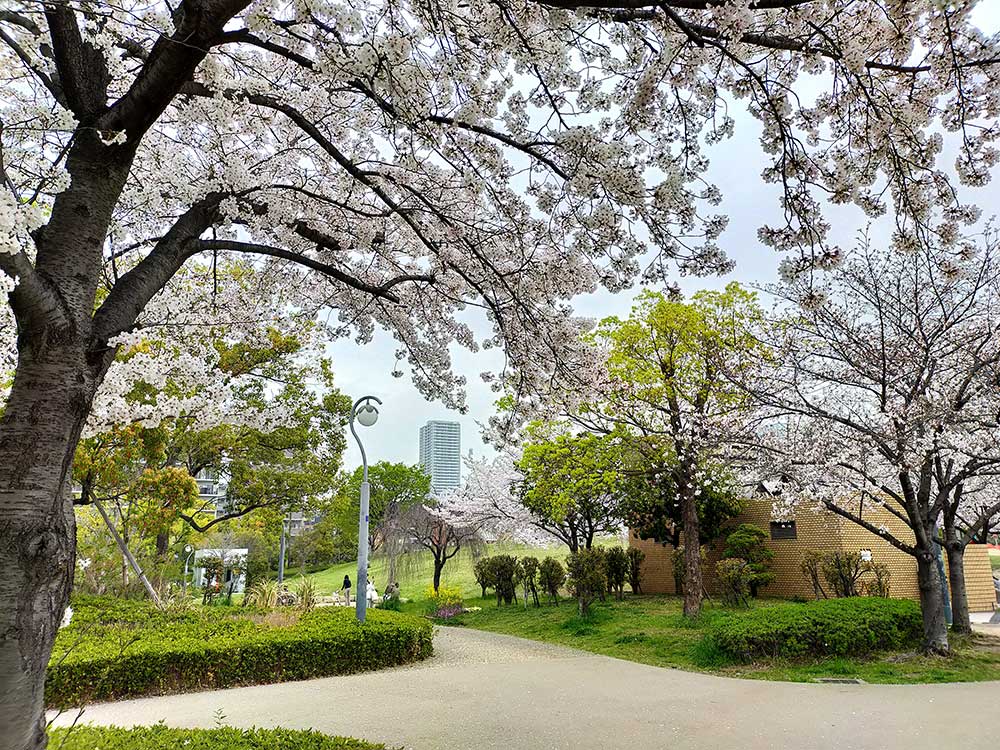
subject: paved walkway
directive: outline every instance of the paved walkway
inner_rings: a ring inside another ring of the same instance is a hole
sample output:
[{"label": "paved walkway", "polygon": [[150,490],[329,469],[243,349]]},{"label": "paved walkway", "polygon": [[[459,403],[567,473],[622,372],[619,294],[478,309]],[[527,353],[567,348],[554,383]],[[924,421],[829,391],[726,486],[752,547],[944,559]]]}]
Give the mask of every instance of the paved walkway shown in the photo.
[{"label": "paved walkway", "polygon": [[[729,746],[744,749],[846,750],[937,750],[981,745],[995,728],[1000,682],[910,686],[802,684],[730,679],[648,666],[501,635],[456,628],[440,628],[435,640],[436,656],[418,665],[350,676],[135,700],[87,707],[81,721],[104,724],[150,724],[163,720],[170,726],[213,727],[220,711],[227,725],[308,728],[422,750],[641,749],[712,749]],[[75,717],[64,714],[56,723],[69,723]]]}]

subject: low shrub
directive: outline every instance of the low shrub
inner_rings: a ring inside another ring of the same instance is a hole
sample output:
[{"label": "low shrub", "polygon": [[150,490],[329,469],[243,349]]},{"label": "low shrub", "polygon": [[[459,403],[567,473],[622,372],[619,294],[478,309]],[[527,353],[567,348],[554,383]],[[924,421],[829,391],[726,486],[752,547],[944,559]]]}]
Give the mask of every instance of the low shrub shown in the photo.
[{"label": "low shrub", "polygon": [[728,532],[722,558],[743,560],[747,573],[747,579],[750,595],[755,598],[759,595],[759,589],[772,583],[775,577],[768,569],[775,553],[766,546],[767,532],[753,524],[743,523]]},{"label": "low shrub", "polygon": [[356,622],[353,609],[334,607],[321,608],[276,620],[272,611],[254,608],[205,608],[184,612],[162,612],[148,603],[82,596],[73,602],[74,616],[71,625],[59,631],[46,677],[46,705],[60,708],[92,702],[136,696],[303,679],[383,668],[425,658],[432,653],[432,624],[422,618],[375,610],[369,611],[365,625]]},{"label": "low shrub", "polygon": [[877,651],[902,649],[919,645],[922,637],[922,621],[919,606],[911,600],[851,597],[843,599],[821,600],[800,604],[784,604],[732,615],[713,624],[707,637],[730,657],[745,661],[766,658],[784,658],[867,655]]},{"label": "low shrub", "polygon": [[629,564],[629,568],[628,572],[629,582],[633,594],[641,594],[641,582],[642,574],[641,567],[646,555],[642,550],[630,546],[627,552]]},{"label": "low shrub", "polygon": [[349,738],[331,736],[312,731],[280,729],[239,729],[226,727],[214,729],[177,729],[159,725],[132,728],[87,726],[81,725],[71,728],[58,728],[49,731],[49,747],[64,750],[174,750],[179,747],[188,750],[379,750],[386,746]]},{"label": "low shrub", "polygon": [[859,553],[839,551],[835,551],[826,555],[821,564],[821,571],[837,597],[854,597],[860,595],[859,586],[860,579],[865,571],[865,562]]},{"label": "low shrub", "polygon": [[595,599],[603,597],[607,589],[607,583],[605,563],[605,556],[601,550],[595,549],[584,549],[570,555],[567,561],[567,582],[570,589],[578,601],[578,612],[581,617],[587,615],[591,604]]},{"label": "low shrub", "polygon": [[624,588],[629,569],[629,557],[622,547],[612,547],[606,550],[604,557],[605,571],[608,587],[621,601],[624,597]]},{"label": "low shrub", "polygon": [[748,604],[748,597],[752,591],[752,582],[754,573],[750,565],[745,560],[738,558],[729,558],[717,561],[716,572],[723,600],[728,606],[739,606]]},{"label": "low shrub", "polygon": [[555,558],[551,557],[546,557],[541,562],[539,566],[539,583],[544,591],[550,596],[554,604],[558,604],[558,593],[566,578],[566,572],[561,562]]},{"label": "low shrub", "polygon": [[522,586],[525,605],[526,607],[529,594],[530,594],[536,607],[540,605],[538,594],[537,585],[539,566],[539,562],[536,557],[526,556],[519,559],[519,581]]}]

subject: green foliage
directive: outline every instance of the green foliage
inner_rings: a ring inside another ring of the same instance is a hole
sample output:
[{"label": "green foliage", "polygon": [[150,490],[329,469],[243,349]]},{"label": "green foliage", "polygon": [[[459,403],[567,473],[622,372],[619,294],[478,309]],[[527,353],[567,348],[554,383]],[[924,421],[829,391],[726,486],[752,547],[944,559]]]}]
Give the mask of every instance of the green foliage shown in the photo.
[{"label": "green foliage", "polygon": [[144,602],[80,596],[73,601],[74,615],[71,625],[59,631],[46,679],[46,704],[55,708],[143,695],[302,679],[382,668],[424,658],[432,653],[432,626],[428,621],[406,615],[371,610],[364,626],[357,622],[352,608],[327,607],[308,612],[239,608],[203,608],[181,612],[163,612]]},{"label": "green foliage", "polygon": [[[683,544],[671,552],[672,571],[675,585],[675,593],[682,596],[684,592],[684,584],[686,573],[685,548]],[[704,564],[707,558],[707,549],[703,546],[699,548],[699,557],[702,564]]]},{"label": "green foliage", "polygon": [[[388,525],[395,521],[407,510],[423,503],[430,493],[430,477],[421,466],[381,461],[369,467],[369,546],[374,553],[381,546]],[[363,478],[363,467],[359,467],[349,475],[341,478],[333,509],[336,527],[343,538],[344,549],[357,549],[357,531],[360,508],[360,488]]]},{"label": "green foliage", "polygon": [[297,604],[301,609],[310,610],[314,608],[317,598],[317,593],[315,581],[310,577],[303,577],[296,582],[293,591],[297,599]]},{"label": "green foliage", "polygon": [[325,735],[311,730],[306,731],[282,729],[241,729],[226,727],[211,729],[176,729],[161,725],[128,728],[79,725],[71,728],[58,728],[49,730],[49,747],[61,750],[175,750],[180,747],[186,750],[379,750],[386,746],[348,738]]},{"label": "green foliage", "polygon": [[[675,475],[675,461],[669,451],[664,458],[648,440],[637,447],[638,455],[634,459],[636,470],[644,473],[632,479],[630,492],[621,506],[625,522],[638,537],[678,547],[683,529],[682,506]],[[744,511],[745,499],[731,473],[719,464],[709,463],[701,469],[708,477],[700,482],[697,503],[700,544],[710,544],[720,536],[723,525]]]},{"label": "green foliage", "polygon": [[760,588],[769,585],[774,579],[774,574],[769,572],[769,564],[775,555],[766,545],[768,533],[753,524],[744,523],[737,526],[727,534],[723,557],[744,560],[748,575],[747,581],[750,595],[756,598]]},{"label": "green foliage", "polygon": [[536,423],[528,429],[529,439],[516,466],[524,477],[518,486],[519,500],[544,528],[565,543],[571,551],[590,546],[597,535],[614,532],[620,525],[622,518],[620,504],[629,486],[624,470],[621,440],[616,435],[600,436],[587,433],[576,435],[563,432],[565,425]]},{"label": "green foliage", "polygon": [[524,591],[525,600],[530,592],[533,599],[535,606],[540,606],[537,586],[539,567],[539,561],[534,556],[524,556],[519,559],[519,571],[518,580]]},{"label": "green foliage", "polygon": [[501,554],[489,558],[489,569],[491,573],[492,586],[496,593],[498,607],[501,603],[510,604],[516,600],[516,583],[519,572],[519,567],[517,558],[511,555]]},{"label": "green foliage", "polygon": [[624,585],[629,572],[630,561],[628,555],[622,547],[611,547],[605,551],[604,558],[606,578],[609,590],[615,593],[619,600],[624,599]]},{"label": "green foliage", "polygon": [[751,592],[751,582],[755,574],[747,561],[740,558],[727,558],[719,561],[716,565],[716,572],[723,600],[728,605],[733,606],[748,605],[748,596]]},{"label": "green foliage", "polygon": [[487,595],[487,590],[495,587],[491,558],[487,557],[483,557],[476,561],[473,567],[473,572],[476,582],[481,588],[483,599]]},{"label": "green foliage", "polygon": [[629,547],[627,551],[629,567],[628,572],[628,576],[631,589],[634,594],[641,594],[642,569],[642,564],[646,556],[643,551],[635,547]]},{"label": "green foliage", "polygon": [[567,557],[567,583],[578,603],[578,610],[580,617],[588,614],[590,606],[594,600],[603,596],[607,589],[607,582],[605,562],[605,555],[602,550],[594,548],[579,551]]},{"label": "green foliage", "polygon": [[860,595],[859,586],[860,579],[865,571],[865,564],[860,553],[840,551],[838,550],[825,555],[821,563],[821,571],[837,597],[854,597]]},{"label": "green foliage", "polygon": [[539,583],[544,591],[549,595],[554,604],[558,604],[558,593],[560,588],[564,583],[566,579],[566,572],[561,562],[553,557],[546,557],[541,562],[539,566]]},{"label": "green foliage", "polygon": [[871,574],[870,578],[862,582],[862,587],[866,596],[870,596],[886,598],[890,596],[891,571],[887,564],[872,561],[865,564],[865,572]]},{"label": "green foliage", "polygon": [[785,604],[733,615],[716,623],[708,635],[720,649],[732,657],[746,661],[759,659],[865,655],[884,650],[896,650],[919,646],[924,635],[919,605],[913,601],[878,598],[852,598],[809,602],[805,604]]},{"label": "green foliage", "polygon": [[827,598],[826,592],[823,588],[821,580],[822,572],[822,564],[826,553],[819,550],[810,549],[805,551],[802,556],[800,563],[800,571],[812,587],[815,599]]}]

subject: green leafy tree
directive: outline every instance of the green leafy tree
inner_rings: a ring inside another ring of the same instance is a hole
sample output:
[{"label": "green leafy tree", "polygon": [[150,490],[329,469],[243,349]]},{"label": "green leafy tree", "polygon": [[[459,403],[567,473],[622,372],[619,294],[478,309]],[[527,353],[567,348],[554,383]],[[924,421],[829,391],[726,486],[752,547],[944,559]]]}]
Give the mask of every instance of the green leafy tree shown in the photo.
[{"label": "green leafy tree", "polygon": [[775,553],[766,546],[767,532],[752,524],[745,523],[737,526],[727,534],[723,556],[727,559],[740,559],[746,562],[748,571],[747,585],[751,596],[757,598],[760,588],[767,586],[775,579],[769,568]]},{"label": "green leafy tree", "polygon": [[[599,381],[594,384],[588,403],[574,409],[574,419],[592,430],[610,433],[625,427],[638,438],[632,443],[638,452],[651,445],[651,467],[663,466],[665,470],[657,473],[657,481],[668,485],[667,498],[673,493],[686,540],[701,540],[701,496],[711,490],[714,468],[725,461],[735,448],[753,439],[756,426],[755,404],[739,384],[767,359],[758,334],[764,316],[754,294],[731,282],[723,291],[700,291],[686,300],[675,294],[647,291],[639,295],[628,319],[613,317],[603,320],[591,338],[597,352],[606,354],[606,365]],[[702,568],[698,544],[686,543],[684,614],[693,617],[701,611]]]},{"label": "green leafy tree", "polygon": [[617,532],[622,522],[621,504],[628,486],[619,442],[615,436],[603,436],[586,433],[574,435],[559,431],[566,425],[536,424],[528,428],[529,439],[516,466],[524,478],[516,486],[520,502],[532,515],[538,527],[550,533],[568,546],[570,552],[591,548],[597,535]]},{"label": "green leafy tree", "polygon": [[570,555],[567,559],[567,584],[577,599],[578,605],[578,614],[582,617],[589,614],[589,608],[595,599],[603,598],[608,586],[606,573],[605,556],[601,549],[584,549]]},{"label": "green leafy tree", "polygon": [[[369,548],[373,552],[379,549],[390,534],[402,532],[404,512],[424,503],[430,494],[430,477],[421,466],[381,461],[369,467]],[[357,549],[357,531],[360,508],[360,487],[363,477],[363,468],[359,466],[355,471],[341,478],[336,496],[335,511],[338,527],[345,538],[351,540],[353,548]]]}]

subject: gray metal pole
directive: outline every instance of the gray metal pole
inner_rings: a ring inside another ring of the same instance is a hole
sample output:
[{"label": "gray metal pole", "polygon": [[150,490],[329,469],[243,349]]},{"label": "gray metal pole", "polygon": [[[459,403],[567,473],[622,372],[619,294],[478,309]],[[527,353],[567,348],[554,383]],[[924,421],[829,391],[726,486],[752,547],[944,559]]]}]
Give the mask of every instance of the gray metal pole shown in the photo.
[{"label": "gray metal pole", "polygon": [[366,618],[368,558],[369,548],[368,540],[369,532],[369,504],[370,486],[368,481],[367,466],[365,461],[363,473],[363,479],[360,490],[359,532],[357,577],[356,586],[356,616],[359,622],[364,623]]},{"label": "gray metal pole", "polygon": [[126,560],[140,580],[150,598],[157,607],[162,607],[162,603],[157,593],[154,589],[136,560],[131,553],[103,507],[99,501],[94,500],[94,505],[99,512],[112,535],[116,543]]},{"label": "gray metal pole", "polygon": [[281,527],[281,531],[279,543],[278,579],[279,584],[283,583],[284,577],[286,550],[285,527],[285,519],[282,517]]}]

